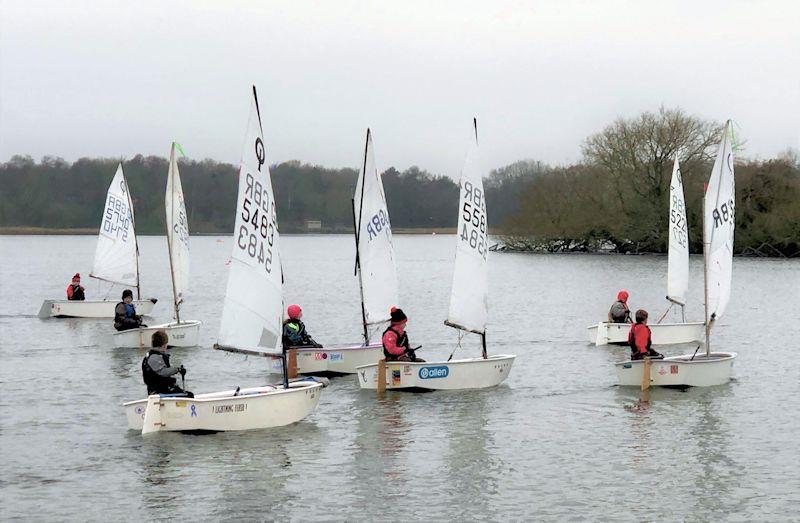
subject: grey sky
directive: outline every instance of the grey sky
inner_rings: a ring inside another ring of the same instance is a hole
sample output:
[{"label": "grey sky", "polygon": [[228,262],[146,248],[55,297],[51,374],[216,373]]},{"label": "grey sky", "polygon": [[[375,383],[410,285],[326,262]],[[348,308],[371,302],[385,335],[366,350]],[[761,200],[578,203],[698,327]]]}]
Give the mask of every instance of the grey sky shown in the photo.
[{"label": "grey sky", "polygon": [[466,147],[471,116],[478,116],[482,154],[494,168],[526,157],[559,164],[579,159],[582,140],[620,115],[629,116],[666,104],[712,120],[736,119],[748,156],[769,157],[798,144],[800,131],[800,1],[575,1],[527,2],[333,1],[327,2],[20,1],[0,0],[0,161],[15,154],[56,155],[72,160],[82,156],[131,156],[137,153],[167,155],[171,139],[181,141],[188,156],[238,163],[246,123],[251,83],[258,86],[270,162],[294,159],[334,167],[359,165],[366,126],[373,128],[378,168],[418,166],[437,173],[457,175]]}]

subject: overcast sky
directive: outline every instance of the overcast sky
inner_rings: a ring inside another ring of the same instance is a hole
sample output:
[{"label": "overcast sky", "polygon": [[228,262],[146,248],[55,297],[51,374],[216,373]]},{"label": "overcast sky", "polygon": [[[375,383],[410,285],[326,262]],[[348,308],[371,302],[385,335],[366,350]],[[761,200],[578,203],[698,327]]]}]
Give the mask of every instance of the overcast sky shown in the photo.
[{"label": "overcast sky", "polygon": [[270,163],[294,159],[334,167],[359,165],[366,126],[372,127],[379,169],[417,165],[438,174],[458,175],[473,115],[478,117],[482,154],[491,167],[526,158],[561,164],[579,159],[582,140],[620,116],[631,116],[666,105],[712,120],[736,119],[749,156],[766,158],[800,144],[800,3],[796,1],[550,1],[544,2],[392,1],[260,2],[252,1],[0,1],[0,161],[17,154],[54,155],[73,160],[83,156],[130,157],[138,153],[167,156],[171,139],[180,141],[188,156],[238,163],[247,119],[251,84],[258,86]]}]

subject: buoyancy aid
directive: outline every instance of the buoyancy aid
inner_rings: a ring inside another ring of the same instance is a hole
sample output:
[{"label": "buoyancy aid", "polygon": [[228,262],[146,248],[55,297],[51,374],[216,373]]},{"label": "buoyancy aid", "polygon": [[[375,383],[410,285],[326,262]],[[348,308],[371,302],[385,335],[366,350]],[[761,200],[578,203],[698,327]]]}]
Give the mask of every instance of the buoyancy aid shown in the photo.
[{"label": "buoyancy aid", "polygon": [[148,394],[157,393],[165,393],[178,382],[172,377],[165,377],[158,374],[150,365],[148,361],[151,355],[162,356],[166,368],[170,366],[169,355],[155,349],[151,349],[142,361],[142,368],[143,378],[148,390]]},{"label": "buoyancy aid", "polygon": [[628,339],[628,344],[633,354],[637,353],[646,354],[650,352],[652,343],[650,327],[642,323],[636,323],[630,328]]},{"label": "buoyancy aid", "polygon": [[388,351],[385,343],[383,340],[384,336],[390,331],[394,333],[397,337],[396,346],[400,347],[404,347],[406,351],[410,350],[410,345],[407,333],[404,331],[401,333],[389,326],[382,334],[382,342],[383,350],[384,354],[387,359],[395,359],[400,355],[393,354]]},{"label": "buoyancy aid", "polygon": [[76,284],[70,283],[67,288],[67,296],[68,300],[77,301],[81,301],[85,300],[84,292],[80,284]]}]

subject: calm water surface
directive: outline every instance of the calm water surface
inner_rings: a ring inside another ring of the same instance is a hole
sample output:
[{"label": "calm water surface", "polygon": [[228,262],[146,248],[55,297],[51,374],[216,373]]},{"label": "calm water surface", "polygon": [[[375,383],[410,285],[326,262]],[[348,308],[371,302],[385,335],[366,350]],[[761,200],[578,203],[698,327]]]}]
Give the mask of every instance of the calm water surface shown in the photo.
[{"label": "calm water surface", "polygon": [[[324,392],[318,410],[301,423],[275,430],[192,436],[164,433],[145,438],[127,430],[121,402],[144,397],[139,350],[111,348],[111,321],[39,319],[35,316],[43,299],[61,297],[72,273],[89,274],[95,245],[94,237],[0,237],[0,424],[0,515],[1,519],[68,520],[148,519],[199,520],[583,520],[798,520],[800,516],[800,374],[797,363],[800,334],[800,261],[736,259],[732,302],[713,337],[714,348],[738,352],[734,382],[720,387],[684,391],[652,390],[650,405],[639,404],[639,391],[618,388],[612,363],[625,357],[626,348],[597,348],[586,342],[586,326],[603,318],[619,287],[630,290],[633,308],[645,307],[657,318],[665,309],[666,257],[495,254],[491,255],[489,352],[518,355],[508,381],[498,388],[474,392],[376,395],[359,389],[354,378],[337,378]],[[359,341],[360,304],[353,269],[353,243],[349,236],[284,236],[285,300],[303,304],[306,323],[314,337],[329,344]],[[210,350],[217,333],[231,244],[229,238],[192,238],[192,288],[182,315],[203,321],[200,348],[175,349],[173,358],[188,367],[187,387],[198,393],[267,382],[265,361]],[[409,333],[426,359],[446,358],[457,343],[456,333],[443,325],[449,296],[454,238],[447,236],[396,236],[402,308],[410,315]],[[164,237],[143,237],[141,241],[143,294],[160,298],[153,320],[169,320],[170,287]],[[702,319],[702,261],[693,256],[687,319]],[[84,279],[90,299],[107,294],[108,286]],[[478,355],[478,340],[466,338],[456,355]],[[695,346],[665,348],[669,355],[693,350]]]}]

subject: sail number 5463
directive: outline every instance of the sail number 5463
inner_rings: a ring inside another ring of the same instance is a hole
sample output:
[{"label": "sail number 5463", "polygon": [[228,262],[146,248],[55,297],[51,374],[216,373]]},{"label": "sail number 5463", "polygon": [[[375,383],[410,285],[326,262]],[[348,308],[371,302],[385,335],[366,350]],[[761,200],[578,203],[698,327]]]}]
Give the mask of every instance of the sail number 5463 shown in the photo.
[{"label": "sail number 5463", "polygon": [[242,207],[240,215],[242,221],[237,232],[237,247],[259,263],[264,266],[267,272],[271,274],[273,255],[272,250],[276,228],[276,213],[274,200],[270,199],[269,193],[259,181],[255,180],[251,173],[247,173],[245,180],[245,193],[242,203]]}]

